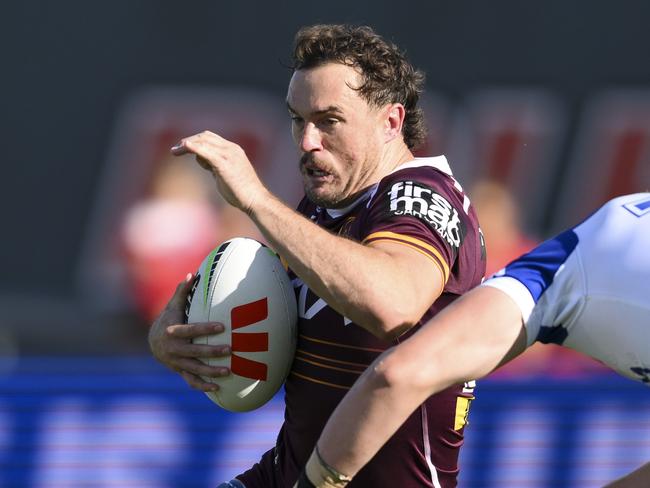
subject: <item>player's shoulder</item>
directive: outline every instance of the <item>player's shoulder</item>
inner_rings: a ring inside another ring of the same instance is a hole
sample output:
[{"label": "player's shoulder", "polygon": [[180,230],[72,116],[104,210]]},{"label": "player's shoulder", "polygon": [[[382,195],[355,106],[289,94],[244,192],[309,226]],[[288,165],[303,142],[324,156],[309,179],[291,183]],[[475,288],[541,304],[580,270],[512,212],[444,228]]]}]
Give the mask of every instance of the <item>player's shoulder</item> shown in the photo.
[{"label": "player's shoulder", "polygon": [[381,195],[395,201],[423,198],[428,200],[432,197],[444,197],[449,203],[458,205],[462,207],[465,196],[461,186],[454,178],[452,172],[445,156],[437,156],[425,158],[416,158],[397,167],[392,172],[381,179],[371,197],[371,202]]},{"label": "player's shoulder", "polygon": [[581,223],[574,228],[575,232],[579,235],[581,241],[589,241],[600,242],[609,239],[609,236],[640,235],[650,235],[650,192],[624,195],[608,201]]},{"label": "player's shoulder", "polygon": [[650,213],[650,192],[638,192],[640,193],[627,194],[614,198],[605,204],[602,208],[613,207],[623,207],[627,211],[637,216],[648,213]]},{"label": "player's shoulder", "polygon": [[450,166],[445,156],[440,156],[421,158],[416,158],[399,166],[381,180],[380,184],[385,184],[406,179],[413,179],[424,183],[429,182],[434,182],[440,184],[453,184],[454,180]]},{"label": "player's shoulder", "polygon": [[[593,216],[593,220],[596,220],[598,217],[603,218],[634,221],[639,218],[650,214],[650,192],[637,193],[624,195],[611,199],[596,211]],[[590,217],[587,221],[591,220]]]}]

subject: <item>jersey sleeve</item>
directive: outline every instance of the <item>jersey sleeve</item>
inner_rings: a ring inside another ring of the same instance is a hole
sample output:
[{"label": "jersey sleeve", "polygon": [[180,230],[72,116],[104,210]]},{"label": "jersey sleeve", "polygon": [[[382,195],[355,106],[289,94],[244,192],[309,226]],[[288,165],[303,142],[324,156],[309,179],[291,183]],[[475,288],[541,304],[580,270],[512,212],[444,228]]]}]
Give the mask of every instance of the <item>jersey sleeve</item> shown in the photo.
[{"label": "jersey sleeve", "polygon": [[533,311],[546,291],[550,288],[569,257],[576,247],[578,242],[577,234],[572,230],[570,230],[544,242],[528,253],[518,258],[484,282],[481,286],[489,286],[499,289],[508,295],[517,305],[520,309],[527,333],[527,342],[529,346],[539,338],[541,325],[539,321],[530,319]]},{"label": "jersey sleeve", "polygon": [[382,180],[369,204],[368,218],[365,223],[363,242],[368,243],[383,241],[394,242],[411,248],[428,257],[442,272],[446,284],[448,280],[460,247],[465,237],[467,224],[464,218],[463,203],[462,198],[453,185],[453,179],[431,168],[418,168],[398,172]]}]

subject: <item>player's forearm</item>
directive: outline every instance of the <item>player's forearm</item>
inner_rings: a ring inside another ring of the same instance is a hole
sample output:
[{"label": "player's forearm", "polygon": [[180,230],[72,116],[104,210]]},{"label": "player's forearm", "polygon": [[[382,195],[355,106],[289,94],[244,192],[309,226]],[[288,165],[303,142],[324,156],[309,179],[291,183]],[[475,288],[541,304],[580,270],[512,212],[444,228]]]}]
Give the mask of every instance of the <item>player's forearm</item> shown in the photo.
[{"label": "player's forearm", "polygon": [[[293,271],[320,297],[340,313],[378,336],[390,333],[389,329],[412,326],[419,319],[431,302],[422,304],[416,303],[408,281],[411,274],[395,266],[386,254],[381,251],[333,234],[311,222],[269,194],[269,198],[257,199],[249,215],[273,248],[286,260]],[[394,306],[386,307],[387,302]]]},{"label": "player's forearm", "polygon": [[[452,360],[456,349],[447,343],[453,339],[430,333],[426,340],[414,340],[419,334],[415,334],[404,343],[385,352],[367,369],[336,408],[325,427],[317,444],[323,460],[338,471],[352,477],[373,457],[414,411],[430,396],[456,383],[468,373],[466,366]],[[428,341],[441,338],[440,344]]]},{"label": "player's forearm", "polygon": [[320,453],[325,462],[343,474],[354,476],[374,455],[416,408],[428,397],[453,385],[485,376],[500,364],[520,353],[526,345],[518,309],[511,300],[500,291],[486,287],[474,290],[449,306],[402,344],[385,352],[368,368],[340,403],[330,418],[318,442]]},{"label": "player's forearm", "polygon": [[383,369],[383,363],[395,350],[391,349],[375,361],[359,379],[335,410],[323,431],[317,445],[323,460],[339,472],[352,477],[374,456],[409,416],[430,394],[428,389],[414,389],[404,382],[392,382]]}]

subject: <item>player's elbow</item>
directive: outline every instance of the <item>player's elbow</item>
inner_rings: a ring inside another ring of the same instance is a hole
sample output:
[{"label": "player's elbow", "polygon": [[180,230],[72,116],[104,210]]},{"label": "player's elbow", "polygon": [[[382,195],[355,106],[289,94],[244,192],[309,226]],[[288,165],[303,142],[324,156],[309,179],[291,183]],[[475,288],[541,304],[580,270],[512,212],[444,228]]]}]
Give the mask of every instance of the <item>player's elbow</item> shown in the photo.
[{"label": "player's elbow", "polygon": [[386,342],[393,342],[416,324],[412,323],[403,323],[405,322],[398,323],[385,321],[387,322],[377,322],[377,325],[372,330],[373,335]]},{"label": "player's elbow", "polygon": [[419,321],[423,313],[414,306],[408,304],[391,302],[383,300],[377,303],[371,312],[372,317],[371,322],[373,323],[372,330],[373,334],[383,340],[391,342],[416,325]]},{"label": "player's elbow", "polygon": [[426,397],[434,386],[431,381],[431,377],[423,372],[427,368],[423,368],[417,361],[404,356],[403,352],[398,348],[392,348],[382,355],[375,363],[372,368],[372,372],[373,380],[377,386],[384,388],[388,388],[395,391],[405,391],[411,394],[422,394]]}]

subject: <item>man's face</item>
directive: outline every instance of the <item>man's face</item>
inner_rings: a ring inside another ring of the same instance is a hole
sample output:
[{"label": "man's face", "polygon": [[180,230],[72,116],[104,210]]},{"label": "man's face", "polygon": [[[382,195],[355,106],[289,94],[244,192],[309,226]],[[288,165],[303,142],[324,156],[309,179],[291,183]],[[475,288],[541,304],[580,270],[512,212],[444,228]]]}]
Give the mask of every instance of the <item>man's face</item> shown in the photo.
[{"label": "man's face", "polygon": [[383,150],[385,122],[384,111],[371,106],[353,89],[361,85],[361,76],[354,68],[336,63],[329,63],[315,68],[295,71],[289,85],[287,102],[292,121],[292,136],[301,153],[300,168],[307,197],[316,204],[330,208],[341,208],[352,202],[362,190],[374,183],[382,176],[375,173]]}]

